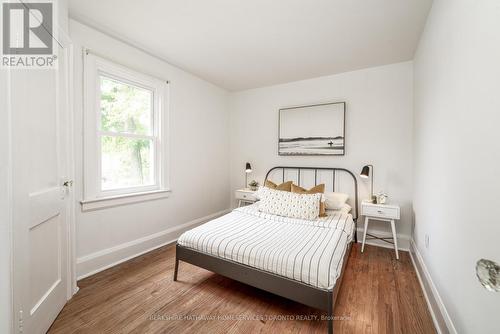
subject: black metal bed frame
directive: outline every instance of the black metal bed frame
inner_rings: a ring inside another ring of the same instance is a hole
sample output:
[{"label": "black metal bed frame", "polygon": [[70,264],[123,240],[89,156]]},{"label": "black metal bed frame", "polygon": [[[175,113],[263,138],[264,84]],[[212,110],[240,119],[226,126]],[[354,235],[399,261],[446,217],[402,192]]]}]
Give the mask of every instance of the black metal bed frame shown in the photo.
[{"label": "black metal bed frame", "polygon": [[[179,261],[183,261],[214,272],[224,276],[272,293],[300,303],[315,308],[322,310],[327,312],[328,330],[329,334],[333,334],[333,312],[352,245],[352,241],[348,246],[343,261],[341,275],[336,282],[332,289],[322,289],[297,281],[265,271],[233,261],[217,257],[188,248],[176,244],[176,254],[173,280],[177,281]],[[298,170],[297,184],[300,186],[300,170],[315,170],[315,185],[317,185],[317,179],[318,171],[333,171],[333,189],[335,192],[335,177],[337,172],[344,172],[350,175],[353,179],[355,192],[354,197],[354,207],[353,219],[355,223],[355,227],[354,242],[357,242],[357,222],[359,209],[358,202],[358,191],[357,180],[354,174],[349,170],[342,168],[312,167],[298,167],[278,166],[271,169],[267,172],[265,180],[267,180],[271,172],[279,169],[283,169],[283,183],[285,180],[285,170]]]}]

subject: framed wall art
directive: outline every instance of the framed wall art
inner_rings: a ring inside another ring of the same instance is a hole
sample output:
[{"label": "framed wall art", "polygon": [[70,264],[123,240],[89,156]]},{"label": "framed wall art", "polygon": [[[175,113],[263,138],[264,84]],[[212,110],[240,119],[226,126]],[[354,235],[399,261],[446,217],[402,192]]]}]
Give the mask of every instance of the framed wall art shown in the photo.
[{"label": "framed wall art", "polygon": [[334,102],[332,103],[326,103],[283,108],[279,110],[279,122],[278,155],[345,155],[345,118],[346,102]]}]

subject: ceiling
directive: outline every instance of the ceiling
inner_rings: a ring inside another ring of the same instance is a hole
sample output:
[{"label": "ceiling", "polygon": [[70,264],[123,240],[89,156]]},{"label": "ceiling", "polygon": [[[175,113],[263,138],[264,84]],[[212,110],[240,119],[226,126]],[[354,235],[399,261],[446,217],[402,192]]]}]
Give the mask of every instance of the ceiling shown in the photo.
[{"label": "ceiling", "polygon": [[310,78],[409,60],[413,58],[432,0],[199,0],[70,0],[70,16],[74,19],[127,41],[181,68],[230,91],[235,91]]}]

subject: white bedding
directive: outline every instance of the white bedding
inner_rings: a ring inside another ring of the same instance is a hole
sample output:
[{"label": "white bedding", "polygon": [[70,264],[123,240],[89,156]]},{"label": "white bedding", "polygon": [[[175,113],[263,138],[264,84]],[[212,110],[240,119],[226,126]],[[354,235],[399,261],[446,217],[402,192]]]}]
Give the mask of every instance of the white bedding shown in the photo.
[{"label": "white bedding", "polygon": [[349,243],[353,239],[354,223],[350,214],[340,211],[332,212],[326,217],[312,221],[283,217],[259,212],[257,204],[236,209],[226,215],[213,220],[186,232],[178,240],[179,245],[208,254],[240,263],[324,289],[332,289],[341,273],[343,260]]}]

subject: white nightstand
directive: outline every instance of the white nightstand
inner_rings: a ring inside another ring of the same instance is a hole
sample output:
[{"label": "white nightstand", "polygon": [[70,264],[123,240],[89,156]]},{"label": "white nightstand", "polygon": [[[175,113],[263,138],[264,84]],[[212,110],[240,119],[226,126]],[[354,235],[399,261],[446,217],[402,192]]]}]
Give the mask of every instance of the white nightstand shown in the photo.
[{"label": "white nightstand", "polygon": [[238,201],[238,207],[242,207],[242,204],[250,204],[254,203],[258,200],[257,199],[254,195],[255,191],[253,191],[249,189],[239,189],[235,191],[235,197]]},{"label": "white nightstand", "polygon": [[[362,251],[363,253],[367,234],[370,238],[368,239],[378,239],[383,241],[394,245],[397,260],[399,258],[397,240],[397,236],[395,226],[395,220],[400,220],[400,207],[396,205],[376,204],[371,203],[363,201],[361,205],[361,215],[365,216],[365,220],[363,238],[361,253]],[[384,238],[375,236],[367,233],[368,225],[370,219],[388,222],[391,224],[392,233],[393,237],[391,238],[388,237]],[[392,239],[393,241],[389,241],[388,239]]]}]

